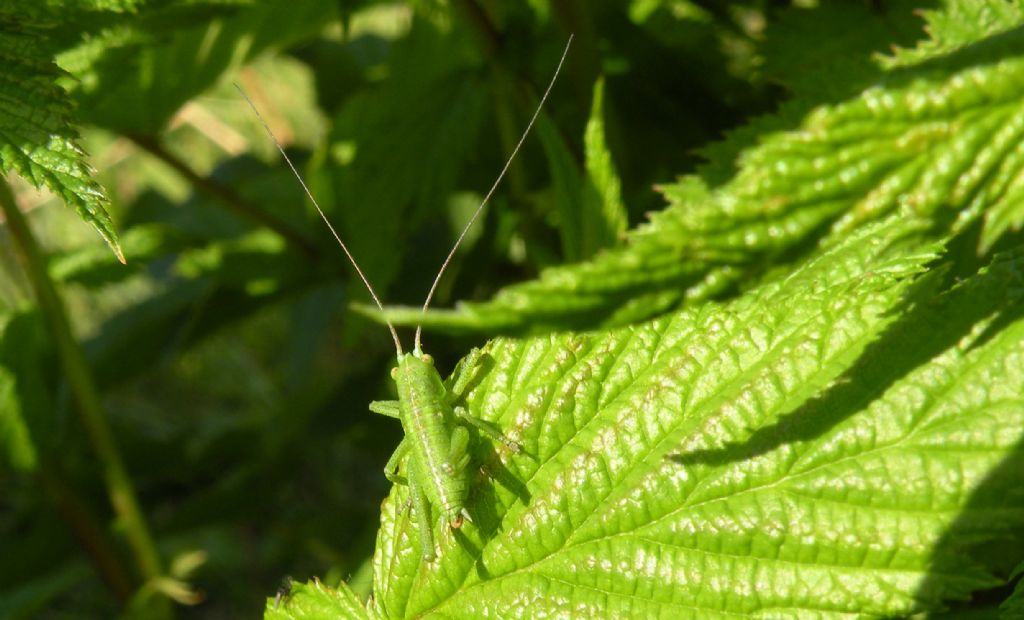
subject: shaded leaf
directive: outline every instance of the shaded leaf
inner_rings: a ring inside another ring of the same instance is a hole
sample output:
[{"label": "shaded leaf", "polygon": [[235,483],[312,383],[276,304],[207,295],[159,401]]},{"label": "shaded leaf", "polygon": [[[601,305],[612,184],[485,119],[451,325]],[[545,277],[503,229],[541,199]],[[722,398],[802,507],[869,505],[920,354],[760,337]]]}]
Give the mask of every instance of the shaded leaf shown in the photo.
[{"label": "shaded leaf", "polygon": [[[379,294],[383,294],[401,264],[403,252],[379,252],[381,242],[397,248],[405,241],[398,232],[439,212],[456,186],[460,172],[470,163],[486,104],[473,72],[476,63],[464,38],[446,33],[442,27],[417,16],[407,37],[397,41],[389,51],[388,66],[391,77],[377,89],[366,90],[350,98],[335,117],[327,158],[316,175],[330,174],[328,181],[317,184],[318,199],[335,218],[341,234]],[[429,259],[421,256],[414,259],[421,262]],[[426,285],[416,296],[425,295]]]},{"label": "shaded leaf", "polygon": [[559,215],[558,232],[561,238],[564,257],[567,261],[577,261],[588,258],[601,249],[613,246],[627,227],[627,214],[621,198],[621,185],[605,141],[603,116],[604,80],[600,78],[594,88],[592,109],[584,135],[584,161],[583,170],[559,132],[546,115],[540,115],[536,126],[539,139],[544,148],[551,177],[555,207]]},{"label": "shaded leaf", "polygon": [[[812,6],[793,5],[783,10],[769,23],[762,49],[765,59],[764,71],[767,77],[780,83],[800,98],[813,101],[845,98],[867,86],[878,78],[882,71],[881,53],[889,53],[894,46],[912,44],[916,40],[926,38],[919,9],[920,1],[908,0],[873,4],[863,3],[824,3]],[[850,23],[856,23],[859,27],[851,28]]]},{"label": "shaded leaf", "polygon": [[32,471],[38,466],[40,455],[46,453],[53,445],[57,418],[55,409],[53,381],[49,374],[53,369],[48,333],[41,316],[36,310],[12,314],[0,323],[0,455],[15,470]]},{"label": "shaded leaf", "polygon": [[1011,579],[1016,579],[1017,582],[1012,593],[1000,606],[1000,616],[1001,620],[1017,620],[1024,617],[1024,582],[1020,578],[1024,571],[1024,562],[1016,567],[1011,575]]},{"label": "shaded leaf", "polygon": [[320,3],[297,3],[280,0],[254,3],[226,0],[183,5],[158,3],[141,11],[139,16],[104,30],[59,55],[59,63],[77,77],[73,94],[80,104],[82,118],[118,132],[154,135],[160,132],[174,113],[189,99],[209,88],[227,73],[235,71],[244,63],[271,47],[284,45],[312,32],[333,15],[333,6]]},{"label": "shaded leaf", "polygon": [[30,471],[35,468],[37,461],[36,449],[31,439],[18,398],[15,376],[6,367],[0,367],[0,442],[5,459],[12,468],[17,470]]},{"label": "shaded leaf", "polygon": [[89,570],[85,564],[80,561],[74,561],[45,575],[21,584],[0,594],[0,616],[14,620],[29,619],[38,616],[46,605],[59,595],[82,583],[89,574]]}]

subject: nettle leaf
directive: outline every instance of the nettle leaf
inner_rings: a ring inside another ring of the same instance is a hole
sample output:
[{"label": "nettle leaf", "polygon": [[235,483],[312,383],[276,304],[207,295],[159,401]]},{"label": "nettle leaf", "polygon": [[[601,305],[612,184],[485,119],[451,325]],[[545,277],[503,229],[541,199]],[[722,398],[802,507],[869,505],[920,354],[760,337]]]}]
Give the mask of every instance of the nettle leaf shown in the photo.
[{"label": "nettle leaf", "polygon": [[[670,206],[630,234],[622,246],[599,254],[590,262],[546,269],[537,280],[504,288],[490,302],[461,304],[455,311],[432,311],[423,319],[417,309],[391,308],[385,315],[397,324],[417,324],[451,330],[538,332],[552,329],[618,325],[651,317],[687,301],[706,299],[757,276],[772,265],[788,263],[866,223],[903,209],[933,221],[933,231],[957,231],[983,217],[982,251],[1023,221],[1024,111],[1020,104],[1024,88],[1024,31],[1017,29],[883,72],[877,83],[849,99],[803,111],[798,101],[751,128],[759,144],[739,151],[737,166],[731,177],[720,164],[714,169],[722,184],[709,187],[707,180],[690,176],[662,189]],[[728,143],[710,152],[733,162]],[[742,132],[743,140],[752,140],[751,132]]]},{"label": "nettle leaf", "polygon": [[1018,4],[1001,0],[943,0],[941,8],[921,9],[915,11],[925,19],[925,29],[929,36],[913,48],[899,49],[890,57],[880,59],[890,67],[909,66],[953,52],[989,37],[1007,32],[1024,23],[1024,8]]},{"label": "nettle leaf", "polygon": [[106,209],[110,202],[104,190],[91,176],[92,171],[77,141],[76,120],[71,99],[56,81],[63,76],[45,45],[45,31],[20,21],[19,15],[0,8],[0,91],[4,94],[0,101],[0,172],[14,171],[37,188],[46,187],[77,212],[80,217],[95,228],[112,249],[119,260],[125,262],[112,221]]},{"label": "nettle leaf", "polygon": [[481,465],[467,506],[474,520],[457,531],[438,526],[439,559],[424,563],[406,487],[397,485],[384,505],[374,561],[374,591],[369,610],[380,617],[542,617],[785,617],[896,616],[941,609],[944,602],[999,583],[983,551],[1021,541],[1024,504],[1017,474],[1024,458],[1016,449],[1024,430],[1024,322],[1021,318],[1024,255],[1007,256],[951,290],[936,296],[941,271],[918,276],[935,257],[935,247],[919,248],[913,219],[893,217],[860,229],[789,274],[728,303],[705,303],[639,325],[602,332],[492,341],[486,348],[490,363],[465,400],[473,414],[494,423],[526,448],[519,456],[477,437],[473,462]]}]

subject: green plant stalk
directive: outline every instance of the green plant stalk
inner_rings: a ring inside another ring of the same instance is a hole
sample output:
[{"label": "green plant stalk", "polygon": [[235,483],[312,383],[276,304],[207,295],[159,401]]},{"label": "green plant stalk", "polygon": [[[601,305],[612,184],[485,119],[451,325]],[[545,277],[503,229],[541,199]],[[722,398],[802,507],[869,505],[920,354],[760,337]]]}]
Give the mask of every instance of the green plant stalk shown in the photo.
[{"label": "green plant stalk", "polygon": [[[104,479],[110,500],[144,581],[151,581],[164,576],[159,554],[137,500],[132,483],[125,467],[82,350],[72,334],[63,303],[47,272],[45,258],[20,210],[16,206],[10,186],[0,177],[0,205],[12,236],[22,256],[25,270],[36,293],[37,300],[51,332],[66,380],[77,403],[82,423],[102,466]],[[168,610],[164,615],[169,615],[169,602],[161,598]]]},{"label": "green plant stalk", "polygon": [[138,146],[170,167],[196,188],[217,200],[220,204],[249,221],[267,227],[282,237],[287,243],[313,262],[317,261],[319,254],[317,248],[285,222],[251,204],[244,198],[227,187],[201,175],[194,170],[185,162],[164,148],[155,137],[136,134],[131,134],[126,136]]}]

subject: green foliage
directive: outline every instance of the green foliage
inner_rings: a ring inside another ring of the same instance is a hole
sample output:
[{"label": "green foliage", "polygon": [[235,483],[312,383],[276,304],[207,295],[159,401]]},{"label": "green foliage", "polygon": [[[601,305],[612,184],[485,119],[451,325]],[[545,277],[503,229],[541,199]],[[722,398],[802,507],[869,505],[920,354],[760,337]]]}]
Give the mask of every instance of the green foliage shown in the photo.
[{"label": "green foliage", "polygon": [[[485,303],[464,303],[455,311],[434,311],[423,323],[441,328],[517,332],[583,325],[597,327],[629,323],[653,316],[687,300],[700,301],[760,275],[766,267],[799,259],[813,246],[825,246],[854,227],[901,209],[933,218],[937,227],[957,231],[983,216],[980,249],[989,250],[1007,230],[1019,230],[1024,217],[1021,176],[1024,118],[1018,106],[1020,87],[1024,82],[1024,33],[1018,30],[969,48],[919,59],[920,64],[895,68],[879,76],[877,84],[848,99],[796,112],[800,101],[781,115],[793,128],[774,127],[780,119],[759,120],[758,145],[738,153],[739,168],[724,182],[712,187],[706,178],[689,177],[662,188],[670,206],[627,237],[625,244],[586,263],[547,269],[538,280],[512,285]],[[394,322],[413,325],[421,319],[416,311],[400,309],[385,314]],[[724,157],[729,144],[708,151],[711,157]]]},{"label": "green foliage", "polygon": [[[169,617],[158,604],[176,600],[181,616],[299,618],[542,616],[840,618],[1019,616],[1024,534],[1024,318],[1023,173],[1024,13],[1004,0],[870,3],[681,2],[505,3],[17,0],[0,9],[0,162],[30,182],[11,186],[47,258],[29,257],[13,223],[1,229],[0,260],[0,558],[0,616]],[[520,455],[473,429],[468,521],[458,530],[436,523],[437,559],[424,562],[416,513],[405,486],[388,487],[381,470],[402,436],[399,423],[368,412],[369,401],[389,398],[394,351],[385,329],[350,312],[369,298],[231,83],[253,98],[378,291],[395,321],[445,329],[425,334],[425,348],[446,372],[475,344],[486,352],[463,403],[525,448]],[[438,267],[519,137],[571,31],[575,38],[563,74],[505,181],[457,254],[425,319],[418,308]],[[161,556],[150,570],[136,562],[138,525],[124,525],[124,488],[111,482],[109,453],[123,461]],[[70,364],[68,342],[50,329],[54,304],[37,304],[40,279],[56,286],[86,358]],[[124,267],[63,211],[38,202],[27,185],[46,185],[128,256]],[[76,415],[83,383],[99,390],[111,437],[85,430]],[[274,596],[284,574],[298,579]],[[108,210],[124,231],[116,241]]]},{"label": "green foliage", "polygon": [[0,90],[4,95],[0,100],[0,172],[14,171],[38,188],[44,186],[58,196],[84,220],[94,226],[122,262],[124,258],[107,208],[109,200],[103,189],[91,176],[91,170],[79,145],[72,100],[57,83],[62,74],[47,47],[45,18],[40,8],[28,9],[20,3],[0,9],[0,67]]}]

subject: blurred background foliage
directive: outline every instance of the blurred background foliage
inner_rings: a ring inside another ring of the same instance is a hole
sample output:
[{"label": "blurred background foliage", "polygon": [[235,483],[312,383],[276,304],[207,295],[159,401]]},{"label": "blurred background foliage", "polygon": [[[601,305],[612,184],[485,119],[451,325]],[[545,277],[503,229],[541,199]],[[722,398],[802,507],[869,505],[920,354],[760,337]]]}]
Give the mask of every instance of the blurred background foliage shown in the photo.
[{"label": "blurred background foliage", "polygon": [[[59,79],[75,101],[82,145],[110,199],[109,209],[128,264],[121,265],[92,229],[52,197],[11,176],[18,205],[50,258],[49,271],[64,298],[74,334],[81,343],[142,507],[165,562],[176,566],[205,598],[176,612],[181,617],[232,618],[257,616],[284,576],[336,580],[352,576],[364,595],[380,504],[388,488],[381,469],[402,434],[397,422],[368,413],[367,402],[389,395],[393,347],[385,329],[351,312],[348,304],[369,299],[232,82],[244,87],[296,161],[319,200],[386,303],[419,304],[448,249],[520,136],[571,32],[576,42],[536,130],[442,283],[434,305],[487,298],[504,285],[533,278],[543,267],[586,258],[615,238],[574,234],[565,205],[584,170],[583,143],[588,119],[603,123],[605,141],[621,185],[622,225],[634,226],[665,202],[653,186],[700,168],[699,148],[778,105],[796,90],[828,98],[828,86],[800,83],[802,57],[786,56],[817,41],[881,51],[894,42],[910,45],[921,23],[872,1],[848,3],[864,28],[843,35],[839,20],[812,30],[814,3],[771,0],[527,0],[371,1],[109,0],[90,2],[13,3],[0,27],[13,29],[20,9],[64,73]],[[0,246],[0,361],[20,377],[16,398],[0,399],[33,420],[34,452],[0,474],[0,617],[113,617],[126,594],[100,579],[87,524],[113,522],[100,468],[81,427],[27,277],[3,228]],[[427,334],[426,345],[445,371],[479,340]],[[706,179],[724,180],[729,169],[703,169]],[[127,557],[122,542],[92,541]]]}]

